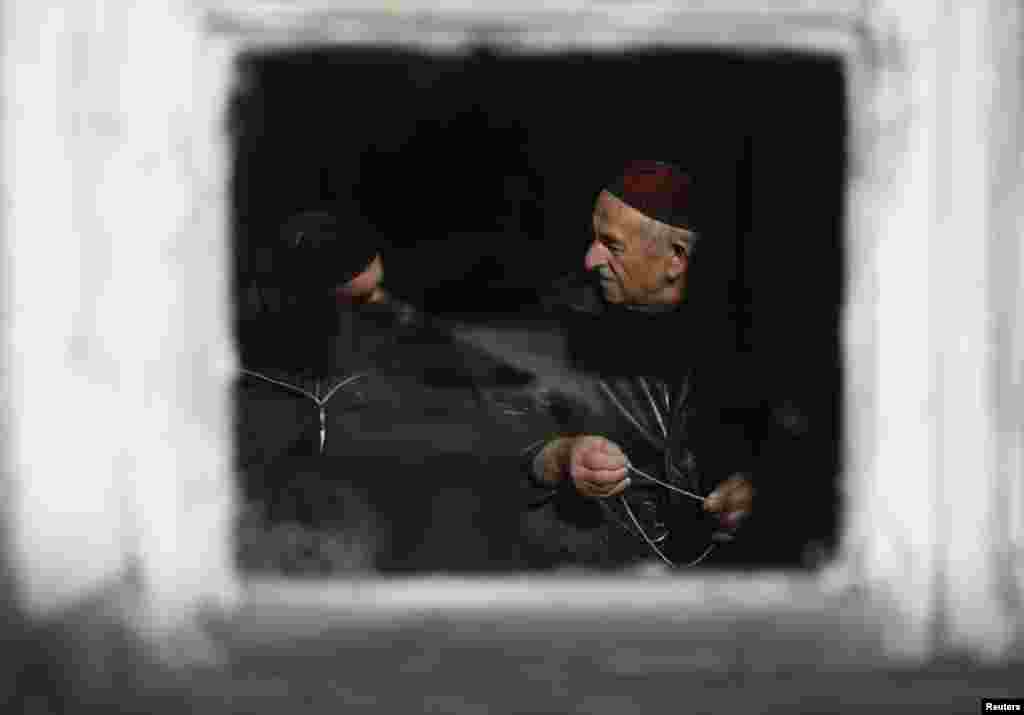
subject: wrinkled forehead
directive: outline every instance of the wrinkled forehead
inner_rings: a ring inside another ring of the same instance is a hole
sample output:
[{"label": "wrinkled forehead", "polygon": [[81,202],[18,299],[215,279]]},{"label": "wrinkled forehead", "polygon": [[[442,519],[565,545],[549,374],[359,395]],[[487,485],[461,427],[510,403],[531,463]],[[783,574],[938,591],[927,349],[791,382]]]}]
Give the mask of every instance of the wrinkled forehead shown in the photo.
[{"label": "wrinkled forehead", "polygon": [[624,238],[643,232],[650,223],[650,219],[642,213],[622,201],[607,191],[601,191],[595,203],[592,219],[594,227],[596,231]]}]

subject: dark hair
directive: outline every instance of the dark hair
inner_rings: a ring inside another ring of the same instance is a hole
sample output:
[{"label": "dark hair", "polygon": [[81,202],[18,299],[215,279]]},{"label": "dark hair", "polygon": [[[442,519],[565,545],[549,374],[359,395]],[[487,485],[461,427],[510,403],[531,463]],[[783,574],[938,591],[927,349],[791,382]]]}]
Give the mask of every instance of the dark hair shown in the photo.
[{"label": "dark hair", "polygon": [[336,308],[330,297],[330,288],[348,281],[366,269],[380,250],[382,242],[376,229],[356,211],[343,214],[329,208],[316,207],[292,214],[281,222],[261,269],[248,283],[243,292],[237,332],[244,362],[258,362],[265,366],[285,367],[321,373],[325,368],[324,342],[336,327]]},{"label": "dark hair", "polygon": [[339,213],[322,208],[314,208],[293,215],[283,222],[279,233],[274,270],[280,287],[296,296],[308,291],[322,293],[334,286],[347,282],[366,269],[380,250],[381,242],[376,228],[355,210],[341,219]]}]

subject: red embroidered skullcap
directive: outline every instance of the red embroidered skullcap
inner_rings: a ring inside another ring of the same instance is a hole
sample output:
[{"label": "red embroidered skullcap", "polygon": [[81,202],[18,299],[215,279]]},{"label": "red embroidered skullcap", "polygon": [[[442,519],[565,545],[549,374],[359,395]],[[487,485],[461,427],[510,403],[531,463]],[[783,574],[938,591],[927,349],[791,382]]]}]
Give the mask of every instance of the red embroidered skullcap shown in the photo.
[{"label": "red embroidered skullcap", "polygon": [[688,175],[673,165],[660,161],[641,160],[628,163],[619,178],[604,189],[628,205],[653,219],[669,225],[692,230],[691,207],[692,179]]}]

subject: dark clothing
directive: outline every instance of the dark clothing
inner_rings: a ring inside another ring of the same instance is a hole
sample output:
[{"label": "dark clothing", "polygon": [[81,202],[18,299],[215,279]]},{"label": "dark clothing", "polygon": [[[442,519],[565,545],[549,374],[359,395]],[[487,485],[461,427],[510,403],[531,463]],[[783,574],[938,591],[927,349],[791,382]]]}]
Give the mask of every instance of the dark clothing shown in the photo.
[{"label": "dark clothing", "polygon": [[[409,306],[396,302],[364,308],[344,333],[325,336],[319,346],[306,346],[327,356],[323,370],[315,370],[273,359],[266,353],[256,355],[244,365],[237,386],[239,447],[238,464],[244,469],[286,456],[343,456],[395,450],[428,442],[438,451],[464,451],[474,443],[471,411],[480,407],[480,397],[475,383],[471,356],[449,339],[441,329]],[[288,350],[291,341],[279,333],[271,337]]]},{"label": "dark clothing", "polygon": [[365,307],[319,343],[309,338],[312,333],[281,323],[264,327],[265,333],[248,336],[245,365],[236,384],[238,464],[248,499],[261,505],[267,524],[291,523],[349,533],[349,541],[370,545],[342,551],[340,558],[319,557],[322,564],[341,563],[359,554],[359,564],[385,570],[514,568],[519,565],[516,508],[519,447],[527,437],[522,427],[485,396],[510,375],[498,363],[453,340],[442,325],[405,304],[393,301]]},{"label": "dark clothing", "polygon": [[514,459],[501,459],[477,453],[434,452],[425,446],[413,450],[407,446],[402,451],[381,449],[375,454],[280,459],[249,472],[255,482],[267,485],[264,497],[250,499],[250,511],[242,522],[241,554],[244,567],[305,574],[327,574],[347,571],[414,572],[497,572],[521,569],[524,565],[519,528],[519,512],[515,506],[522,490],[516,479],[518,465]]},{"label": "dark clothing", "polygon": [[[564,313],[578,381],[573,390],[551,390],[542,402],[561,435],[602,435],[620,446],[636,469],[703,497],[719,483],[736,472],[751,474],[753,451],[742,424],[734,424],[728,410],[755,399],[743,389],[727,355],[714,349],[717,342],[706,319],[687,306],[668,313],[648,314],[605,306],[588,285],[580,288],[581,294],[567,305]],[[540,440],[525,452],[528,479],[535,496],[524,519],[528,541],[554,565],[571,563],[597,567],[617,567],[661,558],[644,538],[632,519],[675,565],[688,564],[704,554],[718,525],[714,517],[703,512],[701,503],[630,473],[631,485],[621,498],[594,499],[581,496],[569,482],[554,490],[534,482],[532,463],[546,440]],[[612,343],[626,349],[609,350]]]}]

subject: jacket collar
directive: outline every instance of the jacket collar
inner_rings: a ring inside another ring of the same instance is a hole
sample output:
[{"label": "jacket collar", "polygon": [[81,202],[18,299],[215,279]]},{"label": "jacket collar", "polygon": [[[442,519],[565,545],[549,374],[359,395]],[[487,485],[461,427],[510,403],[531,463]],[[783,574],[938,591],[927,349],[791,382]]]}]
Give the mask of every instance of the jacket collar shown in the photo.
[{"label": "jacket collar", "polygon": [[585,275],[577,273],[561,279],[544,300],[547,309],[564,317],[573,359],[579,369],[607,377],[644,375],[666,379],[674,383],[698,360],[698,351],[702,351],[705,337],[697,311],[688,303],[666,311],[649,311],[608,304],[604,299],[599,286]]}]

